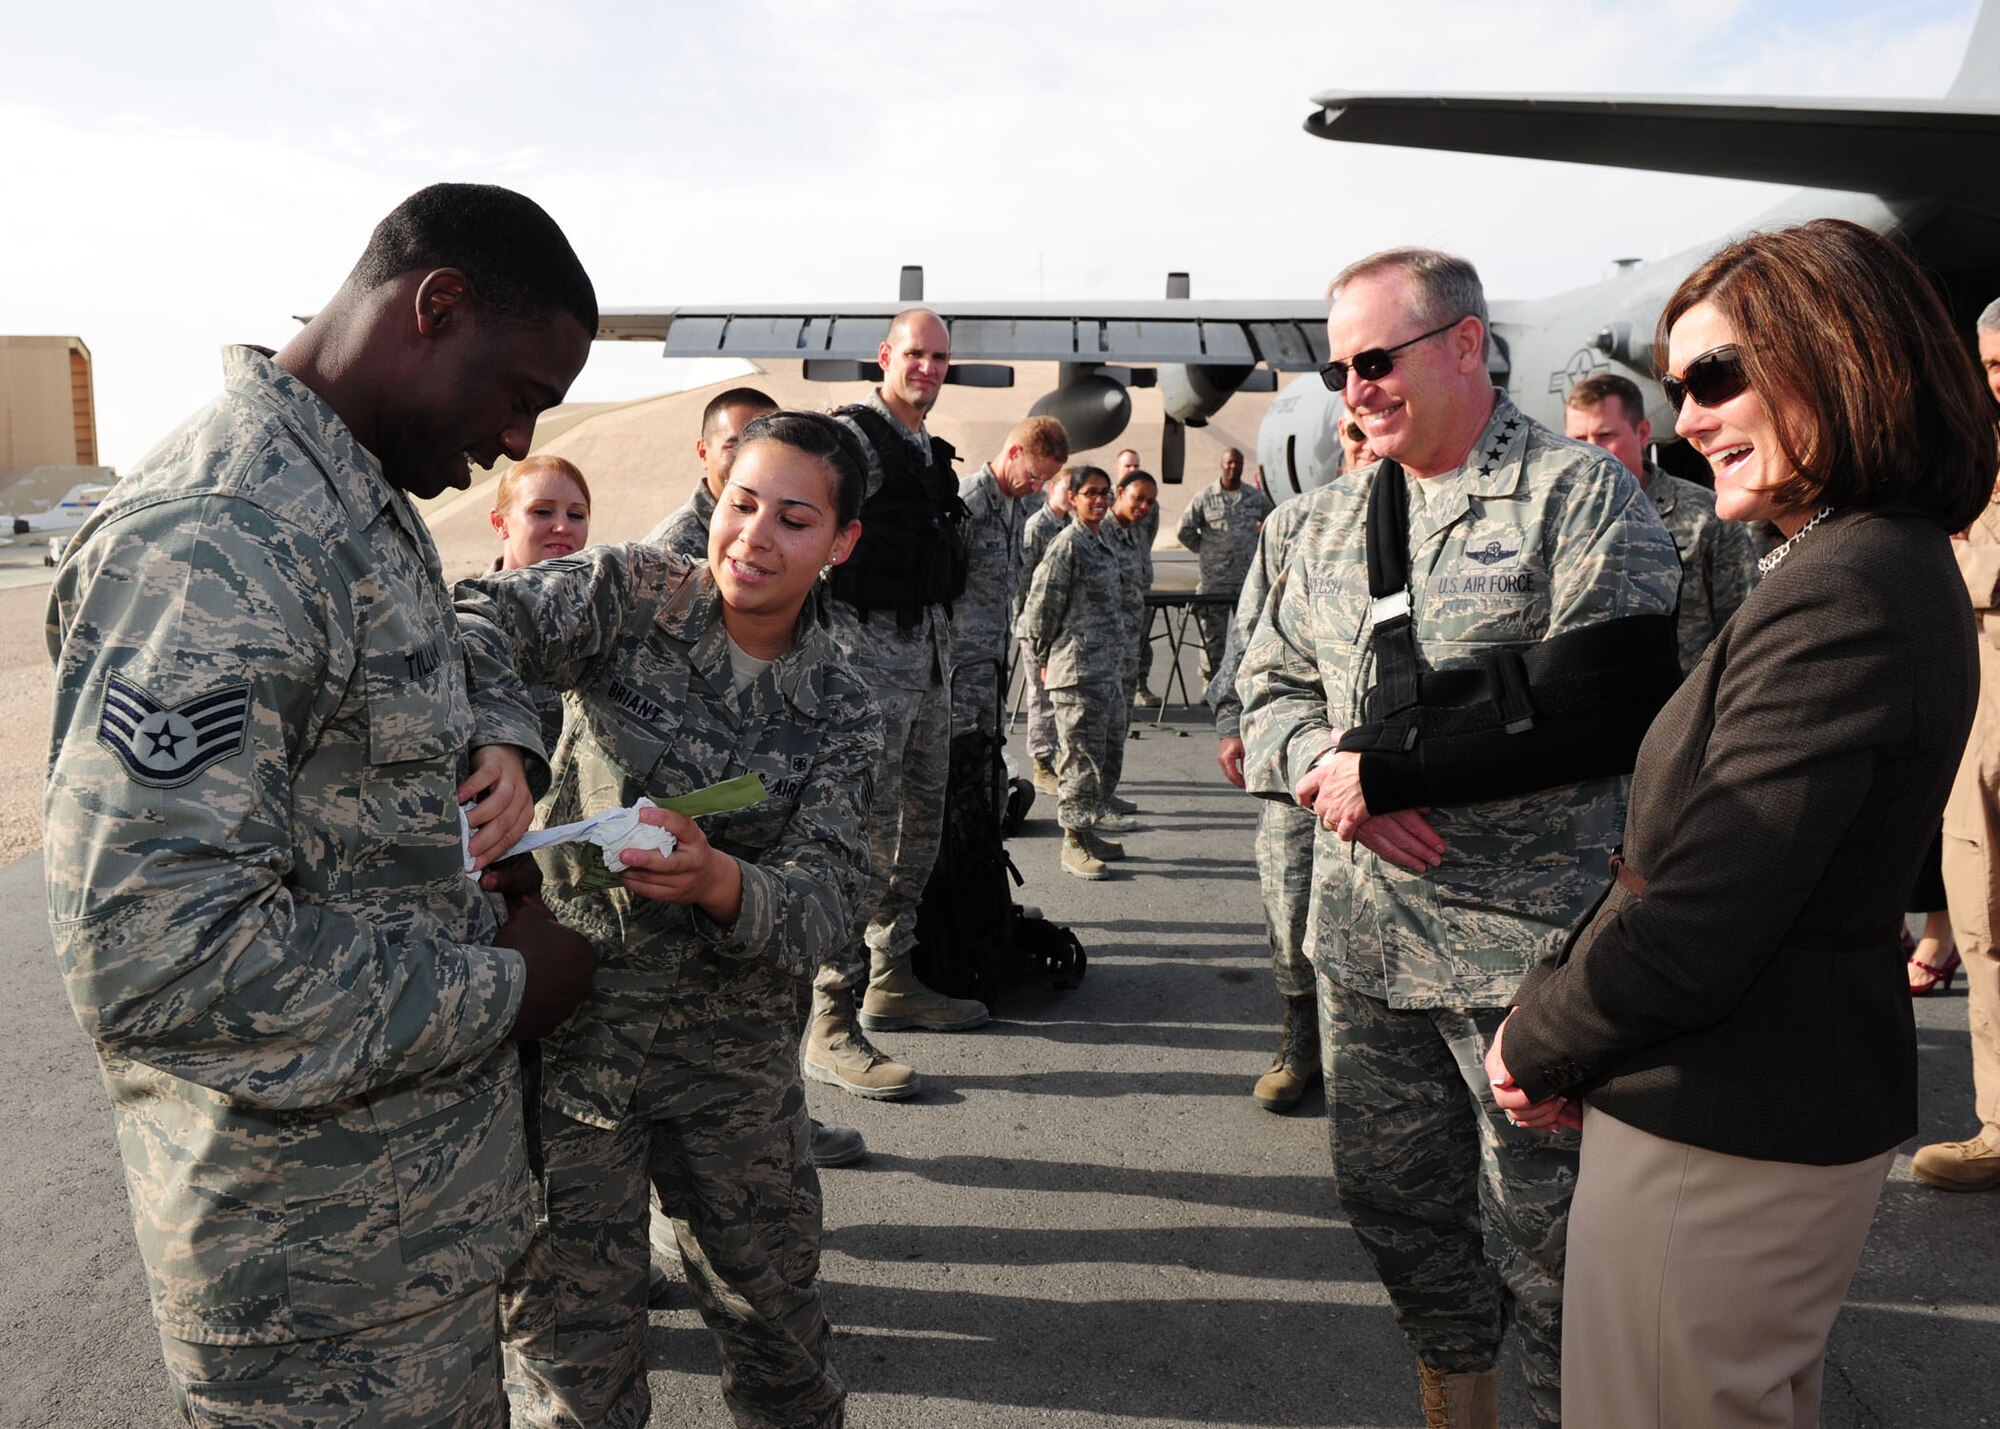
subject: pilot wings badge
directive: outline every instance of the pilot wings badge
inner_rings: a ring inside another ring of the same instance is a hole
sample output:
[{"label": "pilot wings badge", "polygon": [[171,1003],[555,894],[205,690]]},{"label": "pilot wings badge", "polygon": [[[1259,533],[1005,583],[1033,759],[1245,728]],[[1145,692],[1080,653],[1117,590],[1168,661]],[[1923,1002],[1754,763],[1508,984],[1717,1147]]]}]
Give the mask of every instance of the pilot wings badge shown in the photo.
[{"label": "pilot wings badge", "polygon": [[245,682],[200,695],[171,708],[163,705],[138,686],[114,674],[107,678],[97,740],[115,754],[133,780],[150,787],[170,788],[185,784],[214,764],[241,751],[245,744],[251,687]]},{"label": "pilot wings badge", "polygon": [[1509,560],[1519,555],[1519,546],[1512,550],[1503,549],[1501,542],[1496,539],[1488,542],[1483,548],[1475,549],[1469,547],[1464,551],[1465,558],[1490,567],[1503,561]]}]

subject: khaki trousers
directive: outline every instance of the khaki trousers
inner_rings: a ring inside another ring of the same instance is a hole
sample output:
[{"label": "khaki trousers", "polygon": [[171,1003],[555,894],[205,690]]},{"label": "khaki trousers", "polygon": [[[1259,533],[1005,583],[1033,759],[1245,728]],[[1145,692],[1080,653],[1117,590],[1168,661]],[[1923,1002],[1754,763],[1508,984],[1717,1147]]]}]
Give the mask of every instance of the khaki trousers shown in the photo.
[{"label": "khaki trousers", "polygon": [[1996,950],[1996,923],[2000,923],[2000,609],[1995,608],[1996,583],[2000,583],[2000,512],[1990,507],[1976,519],[1964,540],[1951,543],[1979,621],[1980,697],[1962,760],[1943,815],[1942,873],[1954,934],[1969,987],[1967,1006],[1977,1114],[1985,1142],[2000,1150],[2000,950]]},{"label": "khaki trousers", "polygon": [[1967,983],[1967,1009],[1977,1115],[1981,1123],[1981,1134],[1990,1145],[2000,1149],[2000,952],[1995,945],[1994,908],[2000,901],[2000,853],[1992,825],[1991,805],[1982,804],[1982,824],[1975,837],[1947,818],[1942,866],[1953,931]]},{"label": "khaki trousers", "polygon": [[1895,1151],[1848,1165],[1812,1166],[1735,1157],[1656,1137],[1592,1108],[1585,1113],[1580,1171],[1569,1223],[1562,1343],[1562,1416],[1566,1429],[1809,1429],[1817,1424],[1827,1336],[1854,1272]]}]

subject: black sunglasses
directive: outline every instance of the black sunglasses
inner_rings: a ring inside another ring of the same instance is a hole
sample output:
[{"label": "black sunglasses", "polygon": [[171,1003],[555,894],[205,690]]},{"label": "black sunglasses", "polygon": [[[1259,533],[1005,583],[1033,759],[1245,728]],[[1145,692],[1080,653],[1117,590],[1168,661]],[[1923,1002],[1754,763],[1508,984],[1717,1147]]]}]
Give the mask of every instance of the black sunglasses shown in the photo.
[{"label": "black sunglasses", "polygon": [[1388,348],[1371,348],[1353,355],[1350,359],[1330,361],[1318,369],[1324,385],[1335,393],[1344,391],[1350,368],[1365,381],[1379,381],[1392,371],[1395,364],[1393,354],[1456,327],[1465,318],[1461,316],[1439,327]]},{"label": "black sunglasses", "polygon": [[1742,393],[1751,385],[1740,348],[1731,344],[1717,347],[1689,361],[1682,377],[1662,376],[1660,386],[1677,414],[1689,397],[1700,407],[1713,407]]}]

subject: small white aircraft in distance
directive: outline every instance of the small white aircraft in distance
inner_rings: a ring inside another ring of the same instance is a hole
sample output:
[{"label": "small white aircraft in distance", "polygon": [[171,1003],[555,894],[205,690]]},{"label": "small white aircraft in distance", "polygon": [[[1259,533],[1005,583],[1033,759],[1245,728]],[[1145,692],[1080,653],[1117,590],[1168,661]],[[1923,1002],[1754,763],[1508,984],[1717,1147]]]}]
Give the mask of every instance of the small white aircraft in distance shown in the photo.
[{"label": "small white aircraft in distance", "polygon": [[[1333,141],[1397,145],[1812,186],[1747,225],[1746,231],[1838,216],[1901,238],[1933,275],[1968,342],[1975,314],[2000,292],[2000,8],[1984,0],[1956,78],[1942,101],[1326,93],[1314,97],[1307,132]],[[1202,425],[1238,391],[1275,390],[1278,372],[1301,372],[1271,405],[1256,443],[1266,483],[1274,497],[1312,489],[1338,475],[1341,453],[1333,428],[1337,399],[1316,373],[1328,359],[1324,300],[1194,301],[1185,274],[1169,274],[1165,302],[932,302],[951,330],[955,382],[1009,387],[1013,361],[1058,361],[1059,385],[1033,406],[1062,420],[1080,450],[1115,441],[1130,417],[1128,387],[1159,386],[1167,418],[1159,475],[1180,481],[1185,425]],[[1561,431],[1563,397],[1574,383],[1596,373],[1620,372],[1642,385],[1656,432],[1672,432],[1672,415],[1654,379],[1653,335],[1659,314],[1679,282],[1731,235],[1544,300],[1493,302],[1488,362],[1496,380],[1531,415]],[[895,311],[922,300],[922,269],[905,267],[898,302],[811,306],[717,305],[611,310],[601,314],[599,340],[661,341],[668,357],[718,356],[802,360],[809,380],[874,380],[880,333]]]},{"label": "small white aircraft in distance", "polygon": [[104,482],[88,482],[75,485],[54,505],[46,510],[0,517],[0,522],[4,522],[5,543],[10,544],[13,538],[28,536],[49,538],[49,551],[44,557],[44,565],[55,565],[68,535],[86,523],[97,507],[112,494],[113,484]]}]

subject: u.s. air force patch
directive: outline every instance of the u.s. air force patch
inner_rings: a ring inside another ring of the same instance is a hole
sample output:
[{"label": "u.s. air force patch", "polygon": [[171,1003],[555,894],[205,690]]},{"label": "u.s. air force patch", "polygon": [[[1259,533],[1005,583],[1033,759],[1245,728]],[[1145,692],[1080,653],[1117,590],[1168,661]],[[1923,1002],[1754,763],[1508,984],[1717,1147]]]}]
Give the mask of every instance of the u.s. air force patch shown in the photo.
[{"label": "u.s. air force patch", "polygon": [[114,674],[107,677],[97,740],[116,755],[134,781],[153,787],[168,788],[184,784],[215,763],[242,751],[245,743],[251,686],[242,682],[194,697],[169,709],[136,685]]}]

